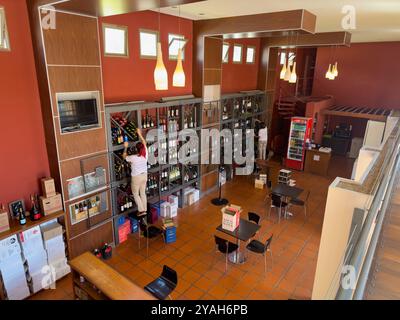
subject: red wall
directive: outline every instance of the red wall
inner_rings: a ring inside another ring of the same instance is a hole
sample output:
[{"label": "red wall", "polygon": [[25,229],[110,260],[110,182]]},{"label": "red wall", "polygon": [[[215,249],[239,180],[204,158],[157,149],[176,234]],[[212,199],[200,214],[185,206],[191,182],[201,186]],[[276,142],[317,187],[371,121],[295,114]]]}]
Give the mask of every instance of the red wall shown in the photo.
[{"label": "red wall", "polygon": [[[111,57],[105,57],[102,55],[104,91],[106,103],[121,102],[137,100],[144,100],[148,101],[157,100],[162,97],[192,94],[192,68],[193,34],[193,24],[191,20],[181,19],[181,26],[179,31],[178,18],[173,16],[161,14],[161,38],[164,62],[168,72],[169,78],[169,91],[156,91],[154,87],[153,75],[156,63],[156,59],[140,59],[139,29],[159,30],[158,17],[158,13],[150,11],[145,11],[107,17],[100,19],[101,41],[103,41],[101,23],[107,23],[128,26],[128,34],[129,58]],[[186,76],[186,87],[182,88],[177,88],[172,86],[172,79],[176,66],[176,61],[169,60],[168,53],[168,33],[180,34],[184,35],[189,41],[186,46],[185,51],[185,59],[183,65]]]},{"label": "red wall", "polygon": [[[0,0],[0,5],[5,7],[11,48],[10,52],[0,51],[0,117],[1,121],[0,130],[0,147],[1,151],[0,164],[0,202],[4,203],[23,198],[28,200],[31,193],[39,193],[39,178],[49,175],[49,169],[42,120],[40,103],[33,54],[27,10],[25,1],[5,0]],[[26,203],[28,208],[30,203]]]},{"label": "red wall", "polygon": [[[259,68],[260,52],[260,39],[237,39],[233,40],[225,40],[225,42],[230,43],[229,56],[229,63],[223,63],[222,82],[222,87],[221,89],[223,94],[249,90],[253,90],[257,89],[257,80]],[[243,44],[243,60],[241,64],[235,64],[232,62],[233,58],[233,44]],[[247,46],[256,46],[256,60],[254,64],[246,64],[245,60],[247,51]]]},{"label": "red wall", "polygon": [[[330,95],[334,96],[337,104],[349,106],[379,107],[396,109],[400,109],[400,64],[398,60],[400,56],[400,42],[385,42],[383,43],[373,43],[353,44],[348,48],[339,48],[333,51],[329,48],[318,48],[313,93],[314,96]],[[339,76],[333,82],[325,78],[325,74],[328,68],[331,54],[337,57],[333,59],[338,61]]]}]

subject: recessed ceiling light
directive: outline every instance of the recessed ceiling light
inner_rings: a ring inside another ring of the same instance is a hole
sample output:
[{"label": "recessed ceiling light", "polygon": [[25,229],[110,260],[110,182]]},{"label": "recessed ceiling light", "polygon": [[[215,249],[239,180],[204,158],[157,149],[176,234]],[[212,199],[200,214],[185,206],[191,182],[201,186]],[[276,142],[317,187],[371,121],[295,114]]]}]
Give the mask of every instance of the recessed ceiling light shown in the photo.
[{"label": "recessed ceiling light", "polygon": [[200,13],[197,15],[201,16],[205,16],[205,13]]}]

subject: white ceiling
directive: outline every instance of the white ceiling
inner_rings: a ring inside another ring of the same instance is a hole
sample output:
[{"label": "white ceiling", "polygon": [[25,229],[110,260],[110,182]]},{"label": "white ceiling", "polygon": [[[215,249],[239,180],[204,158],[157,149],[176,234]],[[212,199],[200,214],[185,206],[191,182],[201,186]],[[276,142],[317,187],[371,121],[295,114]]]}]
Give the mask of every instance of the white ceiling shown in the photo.
[{"label": "white ceiling", "polygon": [[[356,30],[346,30],[353,34],[352,38],[352,42],[369,42],[392,41],[400,41],[400,0],[207,0],[207,1],[180,6],[181,16],[194,20],[207,19],[281,11],[299,9],[305,9],[311,12],[317,16],[317,23],[316,32],[343,31],[342,22],[343,17],[342,10],[343,6],[348,5],[354,6],[356,11]],[[161,12],[173,15],[179,15],[179,10],[175,7],[161,9]]]}]

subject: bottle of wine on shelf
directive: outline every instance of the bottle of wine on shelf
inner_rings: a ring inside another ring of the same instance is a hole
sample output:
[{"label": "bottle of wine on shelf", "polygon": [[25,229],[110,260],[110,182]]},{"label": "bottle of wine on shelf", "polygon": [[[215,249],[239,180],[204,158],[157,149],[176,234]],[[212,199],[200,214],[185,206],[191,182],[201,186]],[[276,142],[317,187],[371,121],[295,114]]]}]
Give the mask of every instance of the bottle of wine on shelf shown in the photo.
[{"label": "bottle of wine on shelf", "polygon": [[26,218],[25,213],[24,213],[22,208],[20,208],[19,211],[19,221],[20,225],[25,225],[27,221],[26,222]]},{"label": "bottle of wine on shelf", "polygon": [[36,221],[40,219],[41,217],[42,216],[40,211],[39,208],[37,200],[37,195],[31,195],[31,206],[30,217],[32,221]]}]

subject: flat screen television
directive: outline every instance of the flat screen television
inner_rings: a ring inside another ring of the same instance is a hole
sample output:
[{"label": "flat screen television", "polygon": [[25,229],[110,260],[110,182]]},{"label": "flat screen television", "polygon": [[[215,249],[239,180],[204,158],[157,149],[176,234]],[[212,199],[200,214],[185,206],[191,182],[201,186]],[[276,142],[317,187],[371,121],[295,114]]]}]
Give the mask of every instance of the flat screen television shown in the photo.
[{"label": "flat screen television", "polygon": [[84,130],[96,127],[99,127],[99,123],[98,108],[97,103],[98,99],[92,96],[92,97],[83,98],[75,99],[65,99],[59,97],[58,102],[58,106],[60,121],[61,129],[62,133],[72,132],[77,131]]}]

